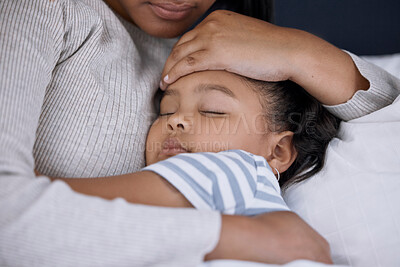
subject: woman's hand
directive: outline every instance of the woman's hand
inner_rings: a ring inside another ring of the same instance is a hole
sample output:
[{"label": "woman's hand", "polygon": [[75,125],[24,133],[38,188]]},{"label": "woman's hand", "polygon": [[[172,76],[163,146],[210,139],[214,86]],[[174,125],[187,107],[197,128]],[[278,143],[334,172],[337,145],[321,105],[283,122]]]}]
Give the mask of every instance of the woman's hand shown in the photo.
[{"label": "woman's hand", "polygon": [[163,77],[168,74],[168,82],[163,84],[163,89],[168,84],[172,83],[180,77],[196,71],[209,70],[225,70],[255,79],[274,81],[285,80],[289,78],[287,71],[290,66],[280,54],[284,54],[288,52],[290,48],[281,49],[281,41],[274,38],[268,35],[274,34],[278,27],[260,20],[238,14],[230,11],[219,10],[212,13],[199,24],[196,28],[182,36],[175,46],[166,62],[163,73]]},{"label": "woman's hand", "polygon": [[369,85],[368,81],[362,77],[349,55],[323,40],[311,34],[299,30],[281,27],[259,20],[228,11],[216,11],[211,14],[194,29],[182,36],[173,49],[164,67],[160,87],[164,89],[182,76],[198,71],[209,70],[224,70],[255,79],[269,81],[291,80],[299,84],[322,103],[331,105],[345,102],[352,97],[355,92],[360,89],[367,89]]},{"label": "woman's hand", "polygon": [[220,239],[213,251],[206,256],[205,260],[222,259],[235,259],[277,264],[283,264],[300,259],[305,259],[329,264],[332,263],[329,245],[324,239],[293,212],[283,211],[278,212],[273,212],[251,217],[223,215]]}]

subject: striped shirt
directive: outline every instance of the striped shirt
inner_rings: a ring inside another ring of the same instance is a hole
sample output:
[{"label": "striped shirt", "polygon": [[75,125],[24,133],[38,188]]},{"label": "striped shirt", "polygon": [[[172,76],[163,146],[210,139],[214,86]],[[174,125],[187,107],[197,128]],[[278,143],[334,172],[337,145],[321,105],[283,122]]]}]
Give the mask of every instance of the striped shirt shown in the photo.
[{"label": "striped shirt", "polygon": [[289,210],[281,196],[280,188],[276,178],[268,164],[264,158],[241,150],[229,150],[224,152],[214,153],[209,152],[197,153],[183,153],[160,162],[147,166],[142,170],[153,171],[168,181],[182,193],[195,208],[205,210],[216,210],[226,214],[250,215],[256,215],[262,213],[283,210]]}]

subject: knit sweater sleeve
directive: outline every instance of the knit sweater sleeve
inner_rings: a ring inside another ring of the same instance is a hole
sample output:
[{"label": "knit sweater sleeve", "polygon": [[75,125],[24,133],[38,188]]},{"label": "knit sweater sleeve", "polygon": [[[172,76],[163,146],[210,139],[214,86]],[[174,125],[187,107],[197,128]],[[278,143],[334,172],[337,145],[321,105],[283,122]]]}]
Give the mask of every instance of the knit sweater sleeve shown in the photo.
[{"label": "knit sweater sleeve", "polygon": [[338,117],[346,121],[358,118],[378,110],[392,103],[399,94],[400,92],[400,79],[395,77],[384,70],[373,64],[365,61],[357,56],[349,52],[347,52],[351,57],[362,75],[369,81],[370,85],[369,89],[365,91],[360,90],[356,92],[352,99],[342,104],[331,106],[325,106],[329,111]]},{"label": "knit sweater sleeve", "polygon": [[0,266],[144,266],[194,266],[203,259],[204,254],[212,250],[218,240],[220,225],[220,214],[211,211],[204,212],[188,209],[161,208],[129,204],[123,198],[109,201],[76,193],[63,182],[50,182],[49,178],[43,176],[36,178],[34,172],[33,148],[37,126],[46,89],[52,78],[52,72],[62,54],[65,23],[64,5],[67,1],[30,0],[0,1]]}]

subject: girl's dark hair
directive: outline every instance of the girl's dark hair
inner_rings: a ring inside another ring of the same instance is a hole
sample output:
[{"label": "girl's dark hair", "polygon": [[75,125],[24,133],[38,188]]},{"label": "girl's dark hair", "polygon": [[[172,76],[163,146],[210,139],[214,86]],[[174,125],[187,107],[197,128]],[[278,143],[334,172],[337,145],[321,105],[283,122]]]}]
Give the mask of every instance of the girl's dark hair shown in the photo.
[{"label": "girl's dark hair", "polygon": [[264,82],[245,78],[250,84],[260,95],[260,101],[263,107],[264,115],[270,130],[279,132],[290,131],[294,133],[292,143],[298,154],[296,159],[286,172],[281,173],[280,184],[283,188],[287,188],[288,186],[302,181],[312,176],[321,170],[324,165],[325,156],[327,147],[331,139],[336,136],[340,121],[337,117],[330,113],[313,97],[309,94],[301,87],[295,83],[290,81],[274,82]]}]

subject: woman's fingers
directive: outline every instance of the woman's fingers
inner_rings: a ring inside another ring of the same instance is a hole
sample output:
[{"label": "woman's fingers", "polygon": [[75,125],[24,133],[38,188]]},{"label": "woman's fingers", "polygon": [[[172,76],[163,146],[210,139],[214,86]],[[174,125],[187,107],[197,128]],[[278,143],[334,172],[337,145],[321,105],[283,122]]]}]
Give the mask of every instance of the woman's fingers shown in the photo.
[{"label": "woman's fingers", "polygon": [[175,82],[175,80],[180,77],[175,77],[173,73],[170,74],[171,69],[181,61],[185,60],[189,63],[191,63],[191,55],[197,52],[205,50],[204,40],[196,38],[189,41],[180,44],[176,46],[172,49],[171,53],[167,59],[162,74],[162,79],[160,85],[160,89],[165,89],[167,85],[171,83],[170,81],[164,81],[165,76],[168,74],[168,77],[173,77]]},{"label": "woman's fingers", "polygon": [[[208,50],[213,51],[218,49],[222,44],[214,41],[211,45],[211,40],[215,40],[215,34],[219,32],[224,24],[217,20],[220,12],[216,12],[214,12],[201,22],[197,27],[183,35],[175,45],[172,50],[170,55],[165,63],[161,78],[160,87],[161,89],[165,89],[169,84],[175,81],[179,78],[195,71],[205,70],[203,66],[200,69],[192,68],[198,66],[197,64],[193,64],[194,59],[201,59],[211,60],[205,57],[199,58],[190,55],[196,52]],[[174,66],[178,66],[180,68],[171,73],[169,73]],[[184,61],[189,68],[184,68],[185,64],[181,62]],[[210,69],[213,64],[212,60],[210,63]],[[180,76],[175,76],[177,74]]]},{"label": "woman's fingers", "polygon": [[218,69],[216,65],[211,62],[207,60],[208,56],[207,50],[198,50],[198,51],[183,57],[174,65],[168,70],[167,75],[163,76],[160,86],[161,89],[164,90],[168,87],[168,85],[174,82],[179,78],[197,71],[202,71],[210,69]]},{"label": "woman's fingers", "polygon": [[166,74],[165,71],[168,70],[174,65],[183,57],[189,54],[194,52],[196,49],[200,49],[200,47],[199,38],[197,38],[197,34],[195,29],[192,30],[184,34],[175,44],[172,49],[170,54],[167,59],[166,63],[165,63],[162,77]]}]

